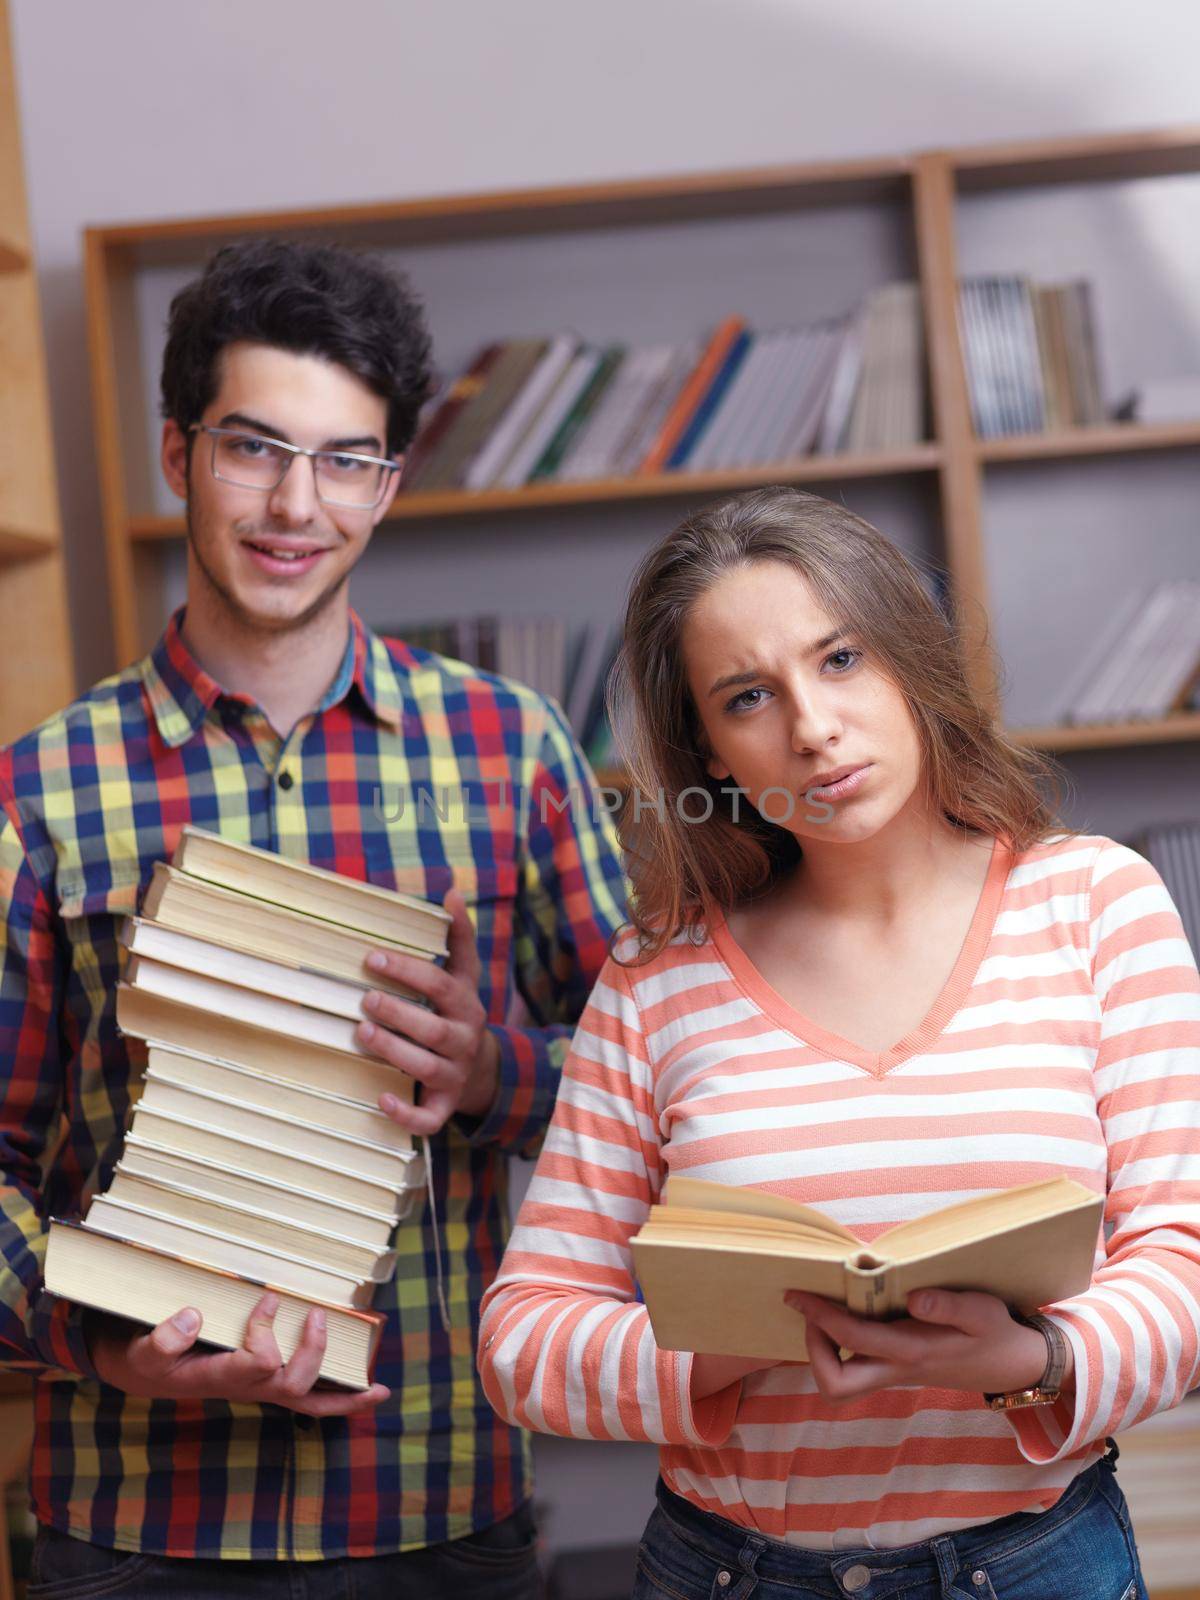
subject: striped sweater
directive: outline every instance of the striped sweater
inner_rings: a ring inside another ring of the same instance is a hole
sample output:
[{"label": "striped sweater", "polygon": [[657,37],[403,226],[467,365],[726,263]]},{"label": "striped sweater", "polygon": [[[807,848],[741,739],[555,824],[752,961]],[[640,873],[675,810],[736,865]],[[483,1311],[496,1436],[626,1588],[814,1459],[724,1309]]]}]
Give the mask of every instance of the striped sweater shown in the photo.
[{"label": "striped sweater", "polygon": [[[484,1300],[479,1357],[486,1394],[510,1422],[574,1437],[658,1442],[664,1481],[693,1504],[747,1528],[807,1548],[892,1547],[1055,1502],[1075,1475],[1102,1454],[1105,1437],[1179,1401],[1200,1376],[1200,976],[1171,900],[1154,868],[1127,847],[1101,836],[1058,837],[1017,855],[997,840],[972,924],[946,987],[920,1026],[887,1052],[867,1051],[809,1021],[766,984],[721,922],[634,968],[607,962],[574,1038],[550,1131],[498,1278]],[[994,1414],[972,1392],[902,1387],[839,1403],[822,1400],[804,1363],[776,1365],[695,1403],[690,1396],[691,1355],[658,1349],[637,1292],[629,1243],[672,1172],[759,1188],[816,1205],[869,1241],[887,1227],[976,1194],[1064,1173],[1108,1197],[1091,1288],[1052,1309],[1075,1354],[1076,1388],[1053,1407]]]}]

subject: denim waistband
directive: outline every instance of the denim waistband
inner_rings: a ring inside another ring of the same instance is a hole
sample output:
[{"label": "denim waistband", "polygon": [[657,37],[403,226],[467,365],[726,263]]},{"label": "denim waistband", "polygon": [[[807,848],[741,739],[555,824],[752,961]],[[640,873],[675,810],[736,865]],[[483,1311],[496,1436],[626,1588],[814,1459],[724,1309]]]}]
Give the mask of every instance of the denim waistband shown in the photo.
[{"label": "denim waistband", "polygon": [[826,1578],[838,1583],[849,1567],[866,1566],[873,1576],[894,1578],[903,1571],[909,1582],[930,1581],[984,1559],[995,1560],[1035,1539],[1051,1535],[1090,1501],[1103,1473],[1112,1473],[1118,1453],[1115,1441],[1109,1440],[1108,1454],[1077,1475],[1053,1506],[1045,1511],[1016,1513],[922,1541],[888,1549],[860,1547],[827,1551],[806,1550],[757,1533],[693,1505],[659,1480],[657,1490],[659,1508],[681,1539],[733,1571],[752,1570],[759,1578],[779,1581]]}]

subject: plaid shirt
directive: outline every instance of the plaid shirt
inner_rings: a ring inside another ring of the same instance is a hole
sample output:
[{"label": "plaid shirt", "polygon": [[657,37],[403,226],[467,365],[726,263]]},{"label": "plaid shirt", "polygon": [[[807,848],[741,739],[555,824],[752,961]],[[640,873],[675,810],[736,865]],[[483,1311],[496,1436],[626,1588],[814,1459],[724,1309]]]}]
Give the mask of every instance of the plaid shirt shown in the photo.
[{"label": "plaid shirt", "polygon": [[[556,706],[517,684],[373,634],[354,617],[342,667],[322,704],[282,741],[252,700],[223,692],[186,651],[177,615],[151,656],[104,682],[0,755],[0,1057],[6,1077],[0,1124],[3,1279],[0,1295],[0,1363],[38,1373],[32,1491],[38,1519],[98,1544],[177,1556],[312,1559],[391,1552],[459,1537],[505,1516],[530,1490],[528,1439],[495,1417],[477,1381],[474,1358],[480,1296],[495,1275],[506,1235],[506,1154],[527,1152],[547,1124],[568,1039],[623,915],[623,879],[611,826],[587,799],[595,784]],[[430,1145],[448,1272],[449,1334],[437,1316],[433,1234],[428,1204],[400,1225],[396,1277],[375,1296],[388,1321],[375,1371],[393,1394],[376,1412],[351,1418],[307,1419],[280,1407],[140,1400],[101,1383],[90,1366],[78,1308],[41,1289],[46,1217],[78,1215],[110,1180],[141,1077],[143,1050],[115,1027],[119,926],[188,822],[351,876],[441,900],[450,886],[461,888],[476,920],[484,1006],[500,1047],[500,1088],[491,1112],[479,1121],[452,1120]]]}]

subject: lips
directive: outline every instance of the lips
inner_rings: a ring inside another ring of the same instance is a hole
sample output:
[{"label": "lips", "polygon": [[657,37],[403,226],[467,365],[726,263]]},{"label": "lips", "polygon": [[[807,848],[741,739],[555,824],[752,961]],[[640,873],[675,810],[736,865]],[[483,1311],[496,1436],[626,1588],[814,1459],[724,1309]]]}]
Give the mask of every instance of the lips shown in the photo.
[{"label": "lips", "polygon": [[327,551],[328,547],[264,539],[255,541],[245,540],[243,545],[249,559],[259,571],[274,577],[297,578],[309,573]]},{"label": "lips", "polygon": [[810,779],[808,784],[808,788],[823,787],[828,787],[855,772],[859,771],[866,764],[861,763],[845,765],[817,775]]}]

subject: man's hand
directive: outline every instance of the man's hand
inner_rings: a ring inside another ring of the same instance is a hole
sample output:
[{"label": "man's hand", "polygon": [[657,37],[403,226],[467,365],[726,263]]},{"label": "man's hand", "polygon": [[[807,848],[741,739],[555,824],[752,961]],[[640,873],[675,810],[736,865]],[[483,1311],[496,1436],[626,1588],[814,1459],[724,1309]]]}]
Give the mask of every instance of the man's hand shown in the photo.
[{"label": "man's hand", "polygon": [[364,1002],[373,1020],[359,1025],[358,1036],[365,1048],[415,1078],[423,1088],[419,1104],[410,1106],[390,1095],[382,1095],[378,1104],[393,1120],[416,1134],[435,1134],[455,1112],[479,1117],[487,1113],[496,1093],[500,1053],[496,1038],[486,1029],[486,1015],[479,996],[481,969],[474,933],[461,893],[454,889],[446,896],[445,907],[452,915],[445,967],[421,959],[376,950],[368,959],[368,968],[421,992],[432,1004],[432,1012],[394,995],[371,990]]},{"label": "man's hand", "polygon": [[[806,1318],[806,1337],[813,1376],[820,1394],[832,1400],[853,1398],[883,1388],[914,1386],[982,1392],[1006,1392],[1034,1385],[1045,1371],[1047,1351],[1042,1333],[1014,1320],[1003,1300],[987,1293],[930,1290],[914,1291],[907,1299],[908,1316],[892,1321],[877,1321],[855,1315],[836,1303],[801,1291],[790,1291],[784,1299]],[[1072,1383],[1070,1358],[1062,1386]],[[855,1353],[843,1361],[839,1357],[839,1347]]]},{"label": "man's hand", "polygon": [[191,1400],[217,1399],[233,1403],[274,1404],[311,1416],[350,1415],[373,1409],[389,1397],[390,1390],[378,1383],[361,1392],[314,1388],[326,1342],[324,1312],[314,1307],[308,1313],[300,1341],[288,1363],[283,1362],[272,1330],[279,1298],[268,1291],[251,1312],[242,1348],[230,1352],[193,1353],[201,1328],[201,1315],[193,1308],[185,1308],[147,1333],[130,1335],[119,1322],[99,1317],[88,1337],[92,1361],[102,1381],[129,1394],[152,1399]]}]

